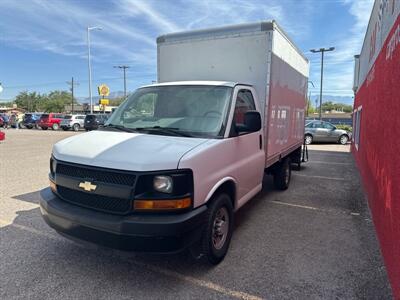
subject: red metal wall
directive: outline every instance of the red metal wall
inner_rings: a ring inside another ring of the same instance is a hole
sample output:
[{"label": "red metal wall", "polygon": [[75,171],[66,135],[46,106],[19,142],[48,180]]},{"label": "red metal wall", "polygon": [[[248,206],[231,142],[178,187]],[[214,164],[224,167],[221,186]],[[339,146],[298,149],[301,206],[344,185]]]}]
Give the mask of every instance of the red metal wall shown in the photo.
[{"label": "red metal wall", "polygon": [[355,110],[362,104],[362,113],[360,129],[360,141],[358,151],[353,145],[352,150],[361,174],[365,191],[367,195],[381,249],[395,298],[400,300],[400,15],[390,31],[373,66],[369,72],[367,78],[357,92],[354,106]]}]

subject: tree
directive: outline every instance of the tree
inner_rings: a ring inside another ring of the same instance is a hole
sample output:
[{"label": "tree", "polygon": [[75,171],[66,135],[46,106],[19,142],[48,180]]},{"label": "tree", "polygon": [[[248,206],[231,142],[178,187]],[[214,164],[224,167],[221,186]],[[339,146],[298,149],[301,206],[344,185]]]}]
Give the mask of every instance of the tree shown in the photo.
[{"label": "tree", "polygon": [[[24,91],[19,93],[16,97],[14,103],[19,107],[24,109],[28,111],[59,112],[63,112],[65,105],[71,104],[71,100],[72,96],[70,92],[64,91],[55,90],[50,92],[49,94],[40,94],[36,92],[32,92]],[[74,98],[75,105],[77,102]]]},{"label": "tree", "polygon": [[39,111],[43,100],[43,96],[38,93],[34,92],[23,91],[18,94],[15,99],[14,103],[20,108],[22,108],[28,111]]},{"label": "tree", "polygon": [[46,97],[46,98],[43,102],[43,111],[48,112],[63,112],[66,105],[70,104],[72,95],[69,92],[56,90],[49,93]]}]

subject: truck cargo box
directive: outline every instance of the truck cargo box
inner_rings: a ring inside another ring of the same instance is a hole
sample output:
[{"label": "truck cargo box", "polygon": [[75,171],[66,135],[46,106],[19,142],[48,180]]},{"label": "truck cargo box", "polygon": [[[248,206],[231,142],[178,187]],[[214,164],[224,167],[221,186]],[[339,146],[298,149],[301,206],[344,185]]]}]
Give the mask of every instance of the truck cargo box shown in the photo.
[{"label": "truck cargo box", "polygon": [[273,21],[221,27],[211,29],[190,31],[165,35],[158,37],[157,42],[158,64],[157,62],[158,82],[200,80],[229,81],[251,85],[256,89],[262,110],[264,133],[266,142],[266,167],[270,166],[284,156],[301,146],[304,136],[304,128],[309,65],[308,61],[280,27]]}]

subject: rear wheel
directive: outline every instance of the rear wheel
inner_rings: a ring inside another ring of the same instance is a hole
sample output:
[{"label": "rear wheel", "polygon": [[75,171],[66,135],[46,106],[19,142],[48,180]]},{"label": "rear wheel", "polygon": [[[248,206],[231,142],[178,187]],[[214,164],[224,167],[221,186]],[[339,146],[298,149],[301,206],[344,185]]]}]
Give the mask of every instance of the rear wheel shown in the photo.
[{"label": "rear wheel", "polygon": [[80,127],[80,125],[76,123],[77,124],[74,124],[72,128],[73,128],[74,131],[79,131]]},{"label": "rear wheel", "polygon": [[345,145],[347,144],[348,140],[348,136],[346,135],[342,135],[339,140],[340,144]]},{"label": "rear wheel", "polygon": [[223,193],[216,196],[209,206],[205,221],[206,223],[201,241],[202,253],[209,263],[214,264],[214,265],[220,263],[225,257],[229,247],[233,229],[233,208],[231,199],[228,194]]},{"label": "rear wheel", "polygon": [[279,165],[274,172],[273,177],[274,181],[274,185],[277,189],[281,190],[285,190],[289,187],[291,176],[291,165],[290,158],[285,158]]},{"label": "rear wheel", "polygon": [[313,139],[314,138],[310,135],[309,134],[305,135],[305,144],[308,145],[312,143]]},{"label": "rear wheel", "polygon": [[59,129],[59,125],[56,123],[55,122],[52,126],[53,131],[54,130],[58,130]]}]

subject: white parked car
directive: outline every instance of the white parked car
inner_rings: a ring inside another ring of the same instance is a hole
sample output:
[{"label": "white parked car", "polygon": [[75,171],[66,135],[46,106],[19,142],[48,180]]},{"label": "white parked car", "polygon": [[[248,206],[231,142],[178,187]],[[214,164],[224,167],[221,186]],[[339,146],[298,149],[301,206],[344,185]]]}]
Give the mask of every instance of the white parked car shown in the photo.
[{"label": "white parked car", "polygon": [[84,127],[84,123],[85,115],[68,115],[60,122],[60,126],[64,131],[72,129],[72,130],[77,131]]},{"label": "white parked car", "polygon": [[71,137],[57,143],[53,148],[50,166],[50,188],[42,190],[40,205],[43,218],[52,228],[66,236],[124,250],[159,252],[175,252],[189,247],[213,264],[219,263],[227,254],[234,226],[234,213],[261,190],[264,173],[272,174],[276,188],[283,190],[288,188],[291,177],[291,163],[300,164],[304,132],[304,122],[309,65],[307,60],[274,22],[264,22],[166,35],[158,38],[158,84],[141,87],[121,104],[104,125],[97,130]]}]

